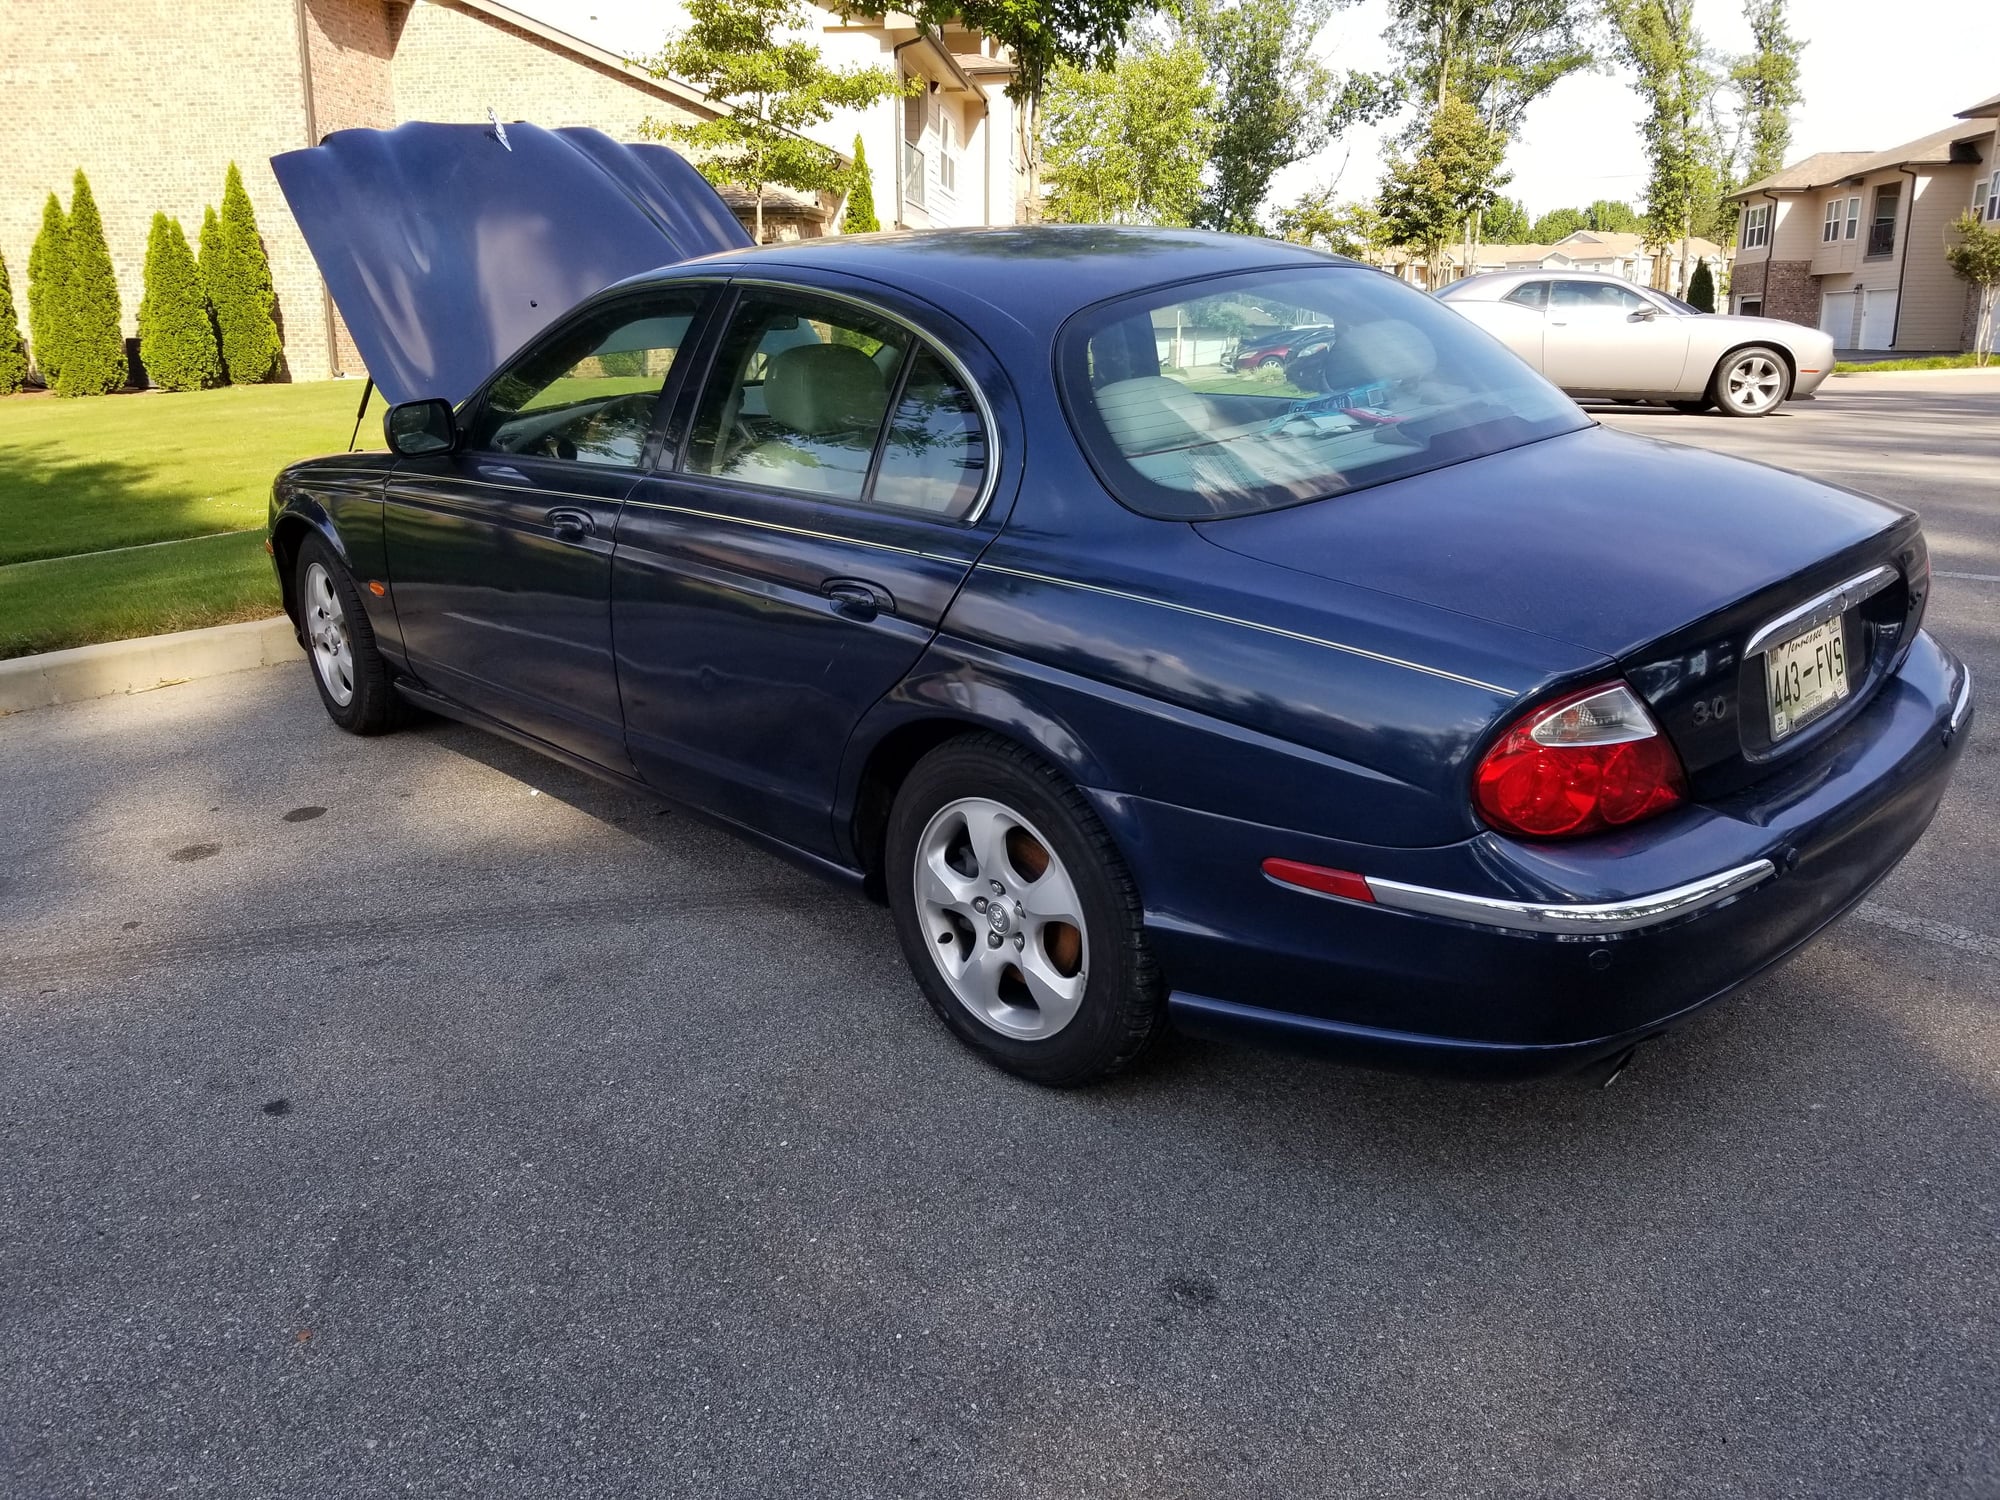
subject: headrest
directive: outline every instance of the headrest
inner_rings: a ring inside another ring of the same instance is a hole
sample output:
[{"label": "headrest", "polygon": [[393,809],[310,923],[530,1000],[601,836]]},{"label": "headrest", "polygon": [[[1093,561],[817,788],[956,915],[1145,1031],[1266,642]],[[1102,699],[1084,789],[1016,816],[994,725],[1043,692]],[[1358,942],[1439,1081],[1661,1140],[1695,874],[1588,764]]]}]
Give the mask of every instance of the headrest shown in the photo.
[{"label": "headrest", "polygon": [[1211,426],[1211,418],[1203,403],[1179,382],[1165,376],[1144,376],[1112,382],[1099,388],[1094,395],[1098,410],[1115,445],[1128,456],[1183,447],[1203,436]]},{"label": "headrest", "polygon": [[784,350],[770,357],[764,388],[766,410],[773,420],[806,435],[825,435],[879,426],[887,403],[884,375],[866,353],[850,345],[807,343]]}]

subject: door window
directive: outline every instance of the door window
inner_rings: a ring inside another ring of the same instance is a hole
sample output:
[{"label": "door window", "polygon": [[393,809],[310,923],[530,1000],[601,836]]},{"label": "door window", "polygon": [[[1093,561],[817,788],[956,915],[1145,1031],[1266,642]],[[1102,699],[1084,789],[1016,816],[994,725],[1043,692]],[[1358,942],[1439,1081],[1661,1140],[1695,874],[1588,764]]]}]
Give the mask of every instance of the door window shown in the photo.
[{"label": "door window", "polygon": [[473,450],[546,457],[605,467],[639,467],[665,383],[706,291],[689,288],[600,308],[539,343],[494,380],[468,426],[467,447]]},{"label": "door window", "polygon": [[1609,283],[1563,280],[1554,283],[1550,304],[1556,312],[1588,312],[1599,318],[1621,317],[1633,312],[1644,310],[1652,306],[1634,290]]},{"label": "door window", "polygon": [[1893,252],[1897,219],[1900,201],[1900,182],[1878,186],[1874,192],[1871,221],[1866,250],[1868,256],[1884,256]]},{"label": "door window", "polygon": [[975,399],[949,363],[906,329],[851,304],[797,294],[752,291],[743,294],[697,408],[684,465],[685,471],[833,500],[915,509],[953,517],[966,515],[982,489],[988,458],[986,436]]}]

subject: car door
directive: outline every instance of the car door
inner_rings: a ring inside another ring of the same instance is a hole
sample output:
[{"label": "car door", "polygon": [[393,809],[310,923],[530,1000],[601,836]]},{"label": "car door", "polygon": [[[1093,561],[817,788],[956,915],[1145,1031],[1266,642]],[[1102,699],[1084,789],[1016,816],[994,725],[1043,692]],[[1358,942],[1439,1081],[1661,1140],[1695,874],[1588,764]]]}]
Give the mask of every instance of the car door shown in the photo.
[{"label": "car door", "polygon": [[385,487],[384,538],[394,602],[411,671],[431,690],[545,742],[614,770],[629,771],[611,647],[610,561],[620,504],[639,479],[678,349],[717,286],[696,286],[640,292],[590,307],[535,340],[468,402],[460,417],[461,441],[451,453],[400,462]]},{"label": "car door", "polygon": [[832,849],[831,811],[842,750],[859,718],[914,665],[993,530],[987,504],[997,474],[991,410],[960,357],[877,305],[823,292],[746,284],[723,319],[705,380],[682,401],[677,457],[635,489],[620,519],[612,585],[612,613],[628,746],[641,775],[665,792],[812,851]]},{"label": "car door", "polygon": [[1521,283],[1496,300],[1486,301],[1467,298],[1452,299],[1446,304],[1501,340],[1518,356],[1538,370],[1542,368],[1545,314],[1549,288],[1549,281],[1537,279]]},{"label": "car door", "polygon": [[1631,289],[1611,282],[1558,279],[1551,284],[1544,334],[1543,373],[1566,391],[1591,393],[1670,394],[1678,392],[1689,343],[1688,323]]}]

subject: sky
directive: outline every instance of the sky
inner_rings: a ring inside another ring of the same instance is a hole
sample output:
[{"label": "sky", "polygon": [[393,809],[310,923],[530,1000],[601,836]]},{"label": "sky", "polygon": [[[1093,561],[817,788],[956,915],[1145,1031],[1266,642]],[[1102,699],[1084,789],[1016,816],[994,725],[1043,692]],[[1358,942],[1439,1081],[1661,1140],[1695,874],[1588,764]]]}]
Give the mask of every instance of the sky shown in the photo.
[{"label": "sky", "polygon": [[[2000,92],[2000,0],[1790,0],[1791,28],[1808,42],[1800,64],[1804,103],[1796,110],[1790,161],[1823,150],[1882,150],[1951,125],[1954,112]],[[1644,110],[1626,78],[1607,72],[1570,76],[1529,109],[1506,164],[1514,175],[1504,193],[1525,200],[1531,215],[1600,198],[1642,199],[1646,170],[1638,126]],[[656,51],[679,9],[669,0],[507,0],[513,7],[611,50],[628,54]],[[1386,129],[1357,129],[1327,151],[1283,171],[1274,187],[1273,202],[1283,202],[1335,180],[1340,199],[1371,197],[1380,176],[1383,139]],[[1340,69],[1382,70],[1390,62],[1381,34],[1386,21],[1387,0],[1360,0],[1335,15],[1319,38],[1319,53]],[[1710,48],[1730,54],[1747,49],[1750,40],[1738,0],[1696,0],[1696,22]]]}]

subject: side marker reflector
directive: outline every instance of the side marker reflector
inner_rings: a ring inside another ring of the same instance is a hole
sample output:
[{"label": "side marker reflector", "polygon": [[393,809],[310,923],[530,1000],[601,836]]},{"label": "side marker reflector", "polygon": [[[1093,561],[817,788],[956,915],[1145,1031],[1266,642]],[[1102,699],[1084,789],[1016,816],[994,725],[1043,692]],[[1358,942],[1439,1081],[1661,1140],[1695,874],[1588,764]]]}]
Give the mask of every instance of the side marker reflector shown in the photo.
[{"label": "side marker reflector", "polygon": [[382,597],[386,595],[386,588],[384,584],[379,581],[375,581],[371,580],[368,585],[371,593],[377,597]]},{"label": "side marker reflector", "polygon": [[1376,899],[1364,876],[1354,872],[1344,871],[1278,858],[1267,858],[1262,863],[1263,874],[1276,882],[1315,892],[1363,902],[1372,902]]},{"label": "side marker reflector", "polygon": [[268,537],[263,541],[264,549],[268,555],[275,555],[275,548],[272,540]]}]

